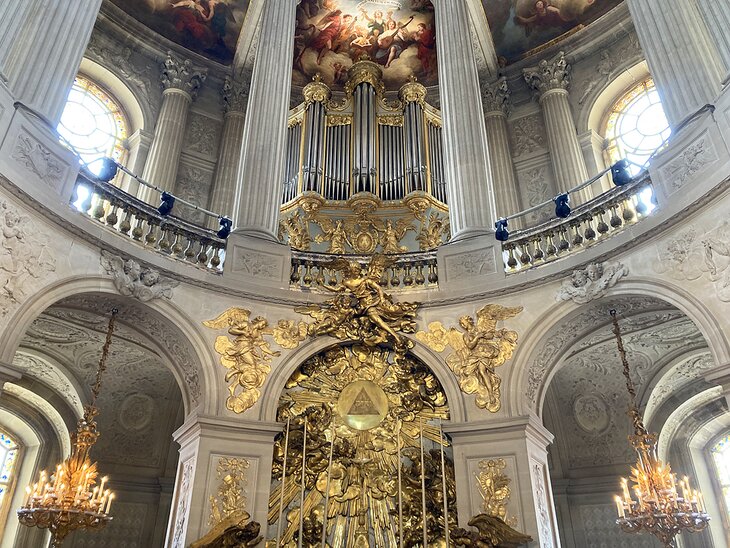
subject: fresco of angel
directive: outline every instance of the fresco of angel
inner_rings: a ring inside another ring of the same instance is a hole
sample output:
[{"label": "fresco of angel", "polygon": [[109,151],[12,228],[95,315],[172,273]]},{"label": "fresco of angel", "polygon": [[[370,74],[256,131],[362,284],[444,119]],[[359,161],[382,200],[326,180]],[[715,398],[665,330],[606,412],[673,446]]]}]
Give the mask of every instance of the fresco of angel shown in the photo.
[{"label": "fresco of angel", "polygon": [[226,382],[232,382],[229,386],[229,395],[226,402],[227,408],[239,414],[254,405],[260,396],[259,391],[271,369],[271,358],[281,355],[279,351],[273,351],[264,336],[273,334],[273,330],[269,328],[268,321],[262,317],[251,318],[250,310],[235,307],[227,310],[213,320],[203,322],[205,326],[214,329],[226,329],[232,338],[225,336],[217,336],[215,343],[215,350],[220,356],[221,364],[228,369],[225,378]]}]

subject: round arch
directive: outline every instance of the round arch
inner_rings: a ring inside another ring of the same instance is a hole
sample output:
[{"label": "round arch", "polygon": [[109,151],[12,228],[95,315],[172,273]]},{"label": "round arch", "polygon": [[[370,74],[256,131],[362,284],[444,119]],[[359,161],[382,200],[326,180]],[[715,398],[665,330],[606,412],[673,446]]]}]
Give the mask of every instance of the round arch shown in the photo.
[{"label": "round arch", "polygon": [[[266,422],[276,422],[276,414],[280,397],[284,390],[287,382],[298,366],[325,349],[339,342],[335,339],[328,337],[320,337],[306,344],[301,346],[287,356],[270,375],[265,385],[260,399],[262,403],[259,413],[259,420]],[[453,374],[443,360],[426,346],[414,340],[415,346],[409,352],[429,367],[440,383],[446,394],[452,424],[465,422],[467,418],[465,401]]]},{"label": "round arch", "polygon": [[[539,355],[544,352],[544,347],[550,344],[556,330],[560,328],[561,324],[576,317],[584,308],[571,302],[563,302],[552,308],[534,321],[537,328],[529,333],[515,355],[513,367],[518,372],[510,384],[510,393],[520,394],[525,397],[516,398],[511,404],[511,412],[515,414],[524,414],[533,411],[542,417],[544,401],[550,382],[558,370],[562,355],[569,347],[568,343],[542,367],[537,366]],[[697,327],[703,336],[716,363],[721,364],[730,363],[730,343],[716,320],[703,303],[677,285],[661,280],[638,277],[618,283],[602,300],[618,297],[651,297],[662,301],[684,313]]]},{"label": "round arch", "polygon": [[199,406],[202,406],[202,412],[215,412],[218,407],[218,393],[208,388],[216,385],[212,368],[202,366],[213,362],[214,358],[205,339],[196,325],[172,302],[162,299],[143,303],[134,299],[120,296],[110,279],[98,277],[77,277],[59,281],[38,292],[23,303],[10,320],[0,342],[0,360],[11,363],[24,335],[32,322],[49,307],[65,298],[87,294],[100,293],[124,300],[137,310],[153,314],[161,322],[169,327],[174,335],[175,340],[163,340],[157,345],[165,364],[174,376],[182,394],[186,415]]}]

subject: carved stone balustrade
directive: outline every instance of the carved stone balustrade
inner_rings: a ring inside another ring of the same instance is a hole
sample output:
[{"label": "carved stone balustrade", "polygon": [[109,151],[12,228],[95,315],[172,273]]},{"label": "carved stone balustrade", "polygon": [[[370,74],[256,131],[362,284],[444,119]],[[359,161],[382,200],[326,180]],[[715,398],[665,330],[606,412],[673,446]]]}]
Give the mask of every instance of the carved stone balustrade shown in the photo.
[{"label": "carved stone balustrade", "polygon": [[651,195],[653,201],[653,190],[649,193],[646,189],[652,189],[651,177],[647,174],[626,185],[614,188],[594,199],[574,209],[570,217],[563,219],[555,219],[537,226],[512,233],[508,241],[502,243],[505,272],[509,274],[540,266],[579,252],[607,239],[622,231],[627,227],[640,221],[649,214],[651,209],[647,196]]},{"label": "carved stone balustrade", "polygon": [[89,194],[77,208],[83,214],[105,225],[109,230],[128,237],[148,249],[152,249],[173,259],[185,262],[211,272],[221,273],[225,256],[226,241],[217,237],[216,233],[209,229],[195,225],[173,216],[162,216],[154,207],[111,184],[93,179],[80,174],[76,186],[73,201],[77,202],[81,187],[88,189]]},{"label": "carved stone balustrade", "polygon": [[[396,290],[409,290],[436,289],[438,285],[438,270],[436,256],[436,251],[431,252],[409,253],[388,256],[395,260],[395,264],[388,268],[380,282],[381,286]],[[291,289],[308,290],[327,285],[334,288],[341,279],[341,274],[329,266],[332,261],[343,256],[329,254],[292,252]],[[344,257],[350,260],[357,260],[365,269],[372,257],[367,255],[348,255]]]}]

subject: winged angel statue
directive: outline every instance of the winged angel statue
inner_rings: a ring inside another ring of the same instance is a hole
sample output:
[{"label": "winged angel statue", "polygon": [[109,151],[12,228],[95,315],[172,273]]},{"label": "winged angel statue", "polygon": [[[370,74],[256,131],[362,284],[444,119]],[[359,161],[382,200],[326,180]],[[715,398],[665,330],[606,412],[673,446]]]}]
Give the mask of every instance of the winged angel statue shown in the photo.
[{"label": "winged angel statue", "polygon": [[225,378],[226,382],[234,381],[229,386],[229,395],[226,402],[227,408],[239,414],[249,408],[257,401],[260,395],[259,390],[271,369],[271,358],[281,355],[279,351],[273,351],[269,343],[264,339],[264,335],[273,335],[274,330],[269,328],[268,321],[262,317],[250,318],[251,312],[243,308],[234,307],[227,310],[213,320],[203,322],[205,326],[214,329],[226,329],[233,339],[223,335],[216,337],[215,350],[219,354],[222,365],[228,369]]},{"label": "winged angel statue", "polygon": [[501,380],[494,370],[512,357],[519,336],[515,331],[496,328],[498,322],[514,317],[522,311],[522,307],[510,308],[495,304],[487,304],[476,313],[476,321],[470,316],[463,316],[458,320],[461,330],[454,328],[447,329],[439,322],[429,323],[429,332],[418,332],[415,337],[440,353],[449,345],[454,351],[447,357],[446,362],[459,379],[460,388],[467,394],[476,394],[476,405],[495,413],[501,408]]},{"label": "winged angel statue", "polygon": [[391,260],[382,255],[374,255],[364,274],[359,262],[353,260],[337,259],[325,266],[342,272],[342,279],[333,287],[321,286],[338,295],[320,304],[312,304],[294,309],[300,313],[313,317],[316,321],[308,325],[309,336],[329,335],[342,340],[357,340],[371,347],[386,342],[392,342],[396,350],[408,349],[413,343],[401,333],[414,333],[416,329],[415,316],[420,303],[396,302],[381,288],[380,281],[386,269],[392,264]]}]

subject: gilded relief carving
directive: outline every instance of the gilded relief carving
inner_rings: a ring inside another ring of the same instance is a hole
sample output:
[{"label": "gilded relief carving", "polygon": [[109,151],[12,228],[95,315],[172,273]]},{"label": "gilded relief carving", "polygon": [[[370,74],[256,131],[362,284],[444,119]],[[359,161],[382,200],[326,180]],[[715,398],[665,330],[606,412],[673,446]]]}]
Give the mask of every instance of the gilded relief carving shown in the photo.
[{"label": "gilded relief carving", "polygon": [[516,347],[518,335],[515,331],[496,328],[498,322],[514,317],[522,311],[522,307],[509,308],[494,304],[488,304],[477,312],[476,321],[470,316],[462,316],[459,320],[459,329],[454,328],[446,329],[439,321],[430,323],[427,332],[421,331],[416,334],[416,338],[438,352],[443,352],[447,347],[451,347],[452,351],[445,361],[458,378],[460,387],[465,394],[476,394],[476,406],[496,413],[501,407],[501,378],[495,373],[495,368],[504,364],[512,355]]},{"label": "gilded relief carving", "polygon": [[245,510],[247,502],[245,495],[246,473],[250,465],[249,461],[243,458],[227,457],[219,457],[216,469],[216,478],[219,482],[215,495],[210,495],[209,499],[210,509],[210,515],[208,521],[208,526],[214,526],[228,519],[232,518],[238,521],[247,519]]},{"label": "gilded relief carving", "polygon": [[479,473],[476,477],[481,495],[483,499],[482,507],[482,511],[490,516],[494,516],[499,518],[511,526],[515,526],[517,521],[515,517],[507,519],[507,504],[511,495],[511,489],[510,487],[511,479],[503,472],[506,467],[506,462],[502,457],[497,459],[484,459],[479,462]]}]

